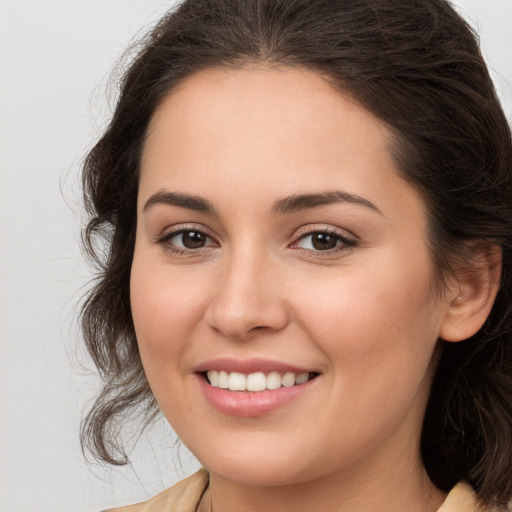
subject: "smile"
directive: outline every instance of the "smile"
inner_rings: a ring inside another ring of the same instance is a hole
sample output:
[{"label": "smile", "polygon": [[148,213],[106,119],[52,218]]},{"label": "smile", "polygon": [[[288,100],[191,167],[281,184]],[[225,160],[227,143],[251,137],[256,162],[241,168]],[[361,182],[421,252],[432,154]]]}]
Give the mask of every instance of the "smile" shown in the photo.
[{"label": "smile", "polygon": [[238,361],[225,358],[203,363],[194,369],[199,385],[206,400],[216,409],[224,414],[237,417],[256,417],[268,414],[278,410],[302,396],[309,394],[319,379],[320,373],[280,362],[257,359],[245,361]]},{"label": "smile", "polygon": [[217,387],[221,389],[228,389],[231,391],[238,391],[261,392],[267,390],[275,390],[283,387],[287,388],[304,384],[316,376],[317,374],[310,372],[303,372],[299,373],[289,372],[281,373],[276,371],[272,371],[268,373],[258,372],[247,374],[236,372],[210,370],[206,372],[206,379],[212,387]]}]

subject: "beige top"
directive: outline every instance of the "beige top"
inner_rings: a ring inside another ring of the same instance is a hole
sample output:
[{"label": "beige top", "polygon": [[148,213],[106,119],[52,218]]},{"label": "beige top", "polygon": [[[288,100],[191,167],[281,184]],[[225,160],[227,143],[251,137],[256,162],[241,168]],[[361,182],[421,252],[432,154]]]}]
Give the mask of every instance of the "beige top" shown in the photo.
[{"label": "beige top", "polygon": [[[103,512],[195,512],[201,498],[208,485],[208,475],[205,469],[199,471],[145,502],[123,507],[108,510]],[[479,512],[478,503],[473,490],[466,482],[461,482],[451,490],[442,506],[438,510],[438,512]]]}]

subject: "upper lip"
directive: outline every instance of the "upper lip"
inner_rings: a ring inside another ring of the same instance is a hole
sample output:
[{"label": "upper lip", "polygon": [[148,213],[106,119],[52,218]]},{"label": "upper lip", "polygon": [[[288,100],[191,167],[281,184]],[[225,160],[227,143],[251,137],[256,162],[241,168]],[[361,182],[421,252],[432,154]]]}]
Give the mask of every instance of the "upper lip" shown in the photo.
[{"label": "upper lip", "polygon": [[314,370],[279,361],[259,358],[241,360],[230,358],[217,358],[208,361],[204,361],[194,368],[194,372],[219,371],[225,371],[229,373],[234,372],[249,374],[259,372],[269,372],[274,371],[282,373],[290,372],[299,373],[314,372]]}]

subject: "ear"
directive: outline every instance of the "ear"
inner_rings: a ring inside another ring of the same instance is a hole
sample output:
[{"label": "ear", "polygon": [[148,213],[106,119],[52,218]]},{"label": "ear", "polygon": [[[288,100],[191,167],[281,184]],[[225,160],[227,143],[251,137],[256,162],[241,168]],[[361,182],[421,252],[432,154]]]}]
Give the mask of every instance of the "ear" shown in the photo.
[{"label": "ear", "polygon": [[465,340],[478,332],[486,320],[493,306],[500,284],[502,261],[502,252],[500,247],[481,244],[471,246],[471,257],[455,272],[452,283],[447,290],[447,310],[441,326],[440,337],[446,341],[455,342]]}]

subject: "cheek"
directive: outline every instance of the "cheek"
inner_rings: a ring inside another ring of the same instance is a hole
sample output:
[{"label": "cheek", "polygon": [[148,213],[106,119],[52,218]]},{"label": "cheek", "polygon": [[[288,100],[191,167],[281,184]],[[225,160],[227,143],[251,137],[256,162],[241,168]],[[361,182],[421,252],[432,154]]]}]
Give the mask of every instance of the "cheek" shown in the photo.
[{"label": "cheek", "polygon": [[131,290],[131,305],[136,334],[143,362],[147,372],[151,361],[158,362],[179,361],[174,356],[182,351],[186,345],[186,340],[190,338],[191,332],[202,315],[201,288],[193,285],[194,280],[182,278],[183,273],[171,272],[169,267],[139,258],[136,255],[133,261],[130,286]]},{"label": "cheek", "polygon": [[200,296],[205,294],[201,286],[191,286],[191,279],[185,279],[182,272],[172,272],[169,266],[153,262],[148,258],[137,257],[137,252],[132,265],[131,282],[131,308],[140,355],[148,382],[159,405],[170,423],[174,425],[189,414],[193,402],[188,395],[181,377],[186,369],[191,340],[203,313],[203,303]]},{"label": "cheek", "polygon": [[[329,357],[335,371],[354,371],[353,378],[360,380],[386,372],[397,375],[401,372],[408,374],[413,370],[420,370],[427,367],[437,340],[440,326],[440,316],[436,312],[430,288],[431,283],[428,261],[424,264],[425,272],[417,272],[421,265],[414,268],[405,262],[388,262],[382,257],[382,265],[373,269],[369,266],[358,268],[352,267],[333,275],[331,279],[316,279],[315,283],[304,281],[294,293],[295,297],[301,297],[300,308],[303,327]],[[383,268],[394,269],[399,268],[400,272],[385,272]]]},{"label": "cheek", "polygon": [[370,445],[377,429],[381,438],[391,433],[396,428],[400,418],[408,417],[408,411],[414,410],[414,422],[423,417],[425,404],[430,390],[434,367],[431,363],[437,340],[437,321],[430,294],[428,280],[395,279],[391,282],[377,273],[359,275],[355,273],[341,282],[333,281],[315,289],[315,293],[302,293],[303,299],[301,305],[303,327],[327,357],[330,367],[326,375],[330,382],[332,410],[337,411],[325,427],[333,437],[338,436],[339,416],[359,419],[344,424],[348,439],[362,439]]}]

